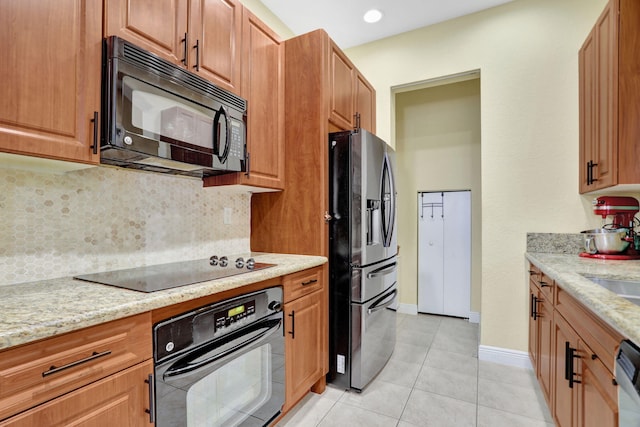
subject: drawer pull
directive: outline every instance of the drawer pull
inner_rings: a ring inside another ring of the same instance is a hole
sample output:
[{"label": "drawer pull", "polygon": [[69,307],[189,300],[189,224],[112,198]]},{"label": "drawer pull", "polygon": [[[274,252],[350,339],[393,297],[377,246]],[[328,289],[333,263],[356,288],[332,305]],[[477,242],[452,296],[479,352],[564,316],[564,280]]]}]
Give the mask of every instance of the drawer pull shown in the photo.
[{"label": "drawer pull", "polygon": [[100,353],[96,352],[93,352],[92,355],[85,358],[70,363],[59,367],[51,366],[50,369],[42,373],[42,376],[45,377],[59,372],[79,365],[88,362],[111,354],[111,350],[108,350]]},{"label": "drawer pull", "polygon": [[306,286],[314,283],[316,283],[319,281],[316,279],[311,279],[311,280],[304,282],[301,283],[302,286]]},{"label": "drawer pull", "polygon": [[548,282],[541,281],[540,282],[541,287],[549,287],[552,286],[547,283]]}]

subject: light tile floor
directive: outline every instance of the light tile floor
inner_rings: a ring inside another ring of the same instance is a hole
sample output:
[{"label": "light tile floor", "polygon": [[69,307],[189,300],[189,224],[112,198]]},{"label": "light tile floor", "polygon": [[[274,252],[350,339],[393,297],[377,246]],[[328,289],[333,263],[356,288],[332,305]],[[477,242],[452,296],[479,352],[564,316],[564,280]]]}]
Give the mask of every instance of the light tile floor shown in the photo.
[{"label": "light tile floor", "polygon": [[323,395],[310,393],[279,423],[278,427],[327,427],[332,426],[395,427],[430,426],[439,427],[553,427],[553,422],[532,371],[486,362],[479,362],[477,357],[478,341],[478,326],[465,320],[438,316],[398,314],[397,328],[397,343],[393,355],[383,370],[362,393],[342,390],[328,385]]}]

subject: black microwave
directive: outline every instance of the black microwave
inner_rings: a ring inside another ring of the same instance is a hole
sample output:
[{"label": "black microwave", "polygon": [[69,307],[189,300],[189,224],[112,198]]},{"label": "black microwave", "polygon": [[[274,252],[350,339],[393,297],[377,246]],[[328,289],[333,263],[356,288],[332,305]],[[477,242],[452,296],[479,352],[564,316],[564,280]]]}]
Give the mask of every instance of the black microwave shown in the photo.
[{"label": "black microwave", "polygon": [[246,170],[246,122],[247,100],[214,85],[206,80],[123,39],[113,36],[104,40],[103,79],[103,121],[100,151],[101,163],[149,171],[201,177]]}]

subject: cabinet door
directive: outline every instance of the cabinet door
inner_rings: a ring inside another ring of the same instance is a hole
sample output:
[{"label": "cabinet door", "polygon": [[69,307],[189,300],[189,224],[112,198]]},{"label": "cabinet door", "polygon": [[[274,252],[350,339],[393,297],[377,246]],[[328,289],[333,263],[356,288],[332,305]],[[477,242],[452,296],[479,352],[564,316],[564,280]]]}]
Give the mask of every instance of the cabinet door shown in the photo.
[{"label": "cabinet door", "polygon": [[618,74],[617,47],[618,43],[617,30],[617,14],[614,1],[610,1],[608,5],[596,24],[596,86],[597,90],[595,107],[597,114],[595,145],[593,150],[597,164],[594,168],[594,177],[598,180],[596,188],[604,188],[617,184],[618,111]]},{"label": "cabinet door", "polygon": [[581,141],[580,188],[582,192],[595,190],[612,186],[618,183],[618,30],[618,18],[616,1],[610,1],[598,20],[579,53],[580,73],[580,137]]},{"label": "cabinet door", "polygon": [[247,148],[249,157],[249,175],[243,175],[246,183],[266,187],[283,189],[284,163],[284,48],[278,36],[246,9],[243,24],[242,96],[248,100],[248,139]]},{"label": "cabinet door", "polygon": [[318,291],[285,304],[286,345],[285,343],[286,395],[285,408],[290,408],[303,396],[307,393],[316,382],[326,374],[323,361],[326,353],[325,335],[322,330],[325,319],[323,312],[323,297],[324,291]]},{"label": "cabinet door", "polygon": [[607,370],[594,352],[582,342],[580,342],[579,354],[581,355],[581,377],[578,420],[580,426],[585,427],[616,427],[618,418],[617,386],[613,380],[613,375]]},{"label": "cabinet door", "polygon": [[355,89],[354,85],[356,72],[354,67],[342,51],[331,41],[329,64],[330,68],[330,76],[329,99],[330,104],[329,119],[333,124],[345,130],[354,128],[354,106]]},{"label": "cabinet door", "polygon": [[529,356],[534,370],[537,374],[539,371],[538,361],[539,359],[539,335],[538,331],[539,327],[539,323],[537,314],[538,308],[538,302],[539,293],[534,283],[530,279],[529,306],[529,341],[528,346]]},{"label": "cabinet door", "polygon": [[237,0],[191,0],[190,5],[189,35],[190,39],[190,69],[215,84],[240,95],[241,60],[242,4]]},{"label": "cabinet door", "polygon": [[52,2],[44,2],[37,0],[5,1],[0,3],[0,49],[3,53],[4,60],[0,66],[0,80],[3,86],[0,102],[0,151],[97,164],[100,157],[90,148],[94,143],[94,129],[99,123],[93,123],[94,113],[100,112],[100,87],[102,40],[102,2],[98,0],[63,0]]},{"label": "cabinet door", "polygon": [[376,114],[375,91],[363,75],[356,71],[356,78],[355,111],[359,118],[359,126],[364,129],[375,134],[376,130]]},{"label": "cabinet door", "polygon": [[578,337],[576,333],[564,319],[559,314],[554,317],[553,329],[554,351],[554,392],[552,397],[553,401],[551,406],[554,419],[558,427],[567,427],[578,426],[578,403],[577,384],[574,383],[572,388],[567,378],[571,374],[577,372],[578,364],[579,360],[575,357],[572,361],[574,366],[573,372],[567,372],[567,362],[570,355],[566,349],[572,349],[577,350],[578,346]]},{"label": "cabinet door", "polygon": [[552,376],[554,340],[553,337],[553,325],[554,311],[552,301],[541,291],[539,295],[538,313],[537,317],[538,325],[538,376],[542,390],[548,403],[552,398]]},{"label": "cabinet door", "polygon": [[140,364],[41,405],[1,422],[0,426],[22,427],[43,426],[87,426],[96,427],[100,426],[109,427],[116,426],[129,427],[150,425],[149,407],[149,384],[145,382],[153,371],[153,362],[150,360]]},{"label": "cabinet door", "polygon": [[115,35],[127,40],[174,63],[188,66],[186,53],[189,41],[186,36],[187,30],[187,16],[188,0],[110,0],[105,2],[105,28],[106,36]]},{"label": "cabinet door", "polygon": [[580,148],[579,181],[579,190],[581,194],[592,190],[593,185],[591,177],[594,154],[593,150],[596,131],[595,127],[596,119],[594,116],[595,92],[595,39],[594,34],[595,30],[592,30],[579,52],[579,128]]},{"label": "cabinet door", "polygon": [[204,179],[204,186],[229,185],[243,185],[277,189],[284,189],[284,91],[284,47],[278,36],[248,10],[243,8],[243,48],[241,96],[248,100],[247,125],[247,151],[249,159],[246,172],[208,177]]}]

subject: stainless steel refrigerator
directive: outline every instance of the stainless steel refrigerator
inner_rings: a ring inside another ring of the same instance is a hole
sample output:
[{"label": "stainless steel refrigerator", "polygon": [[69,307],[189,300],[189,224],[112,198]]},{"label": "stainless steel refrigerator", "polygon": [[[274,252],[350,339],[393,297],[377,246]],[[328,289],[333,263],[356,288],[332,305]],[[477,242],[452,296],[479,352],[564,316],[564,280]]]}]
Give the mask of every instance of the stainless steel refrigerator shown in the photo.
[{"label": "stainless steel refrigerator", "polygon": [[397,294],[397,266],[396,191],[394,179],[394,152],[386,143],[376,136],[364,130],[329,133],[329,269],[330,369],[327,377],[328,381],[342,387],[361,390],[379,373],[391,356],[395,343]]}]

